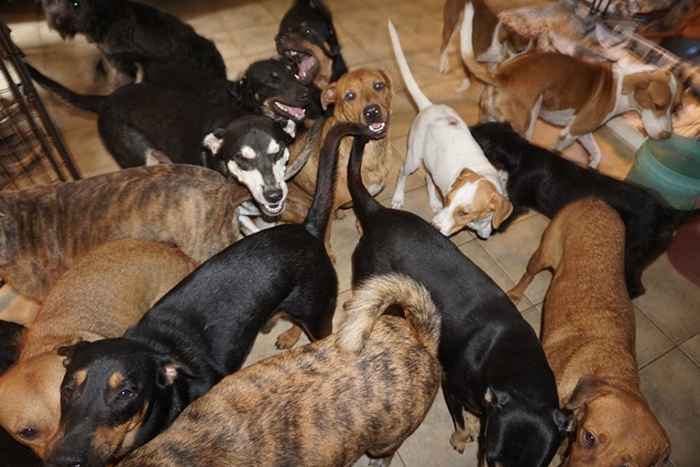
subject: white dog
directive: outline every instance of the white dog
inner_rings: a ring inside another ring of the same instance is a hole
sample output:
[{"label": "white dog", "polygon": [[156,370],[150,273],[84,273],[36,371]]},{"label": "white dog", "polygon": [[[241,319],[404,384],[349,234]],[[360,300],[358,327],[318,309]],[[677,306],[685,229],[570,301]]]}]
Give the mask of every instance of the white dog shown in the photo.
[{"label": "white dog", "polygon": [[451,235],[466,226],[476,231],[480,237],[486,239],[512,212],[513,208],[506,194],[502,176],[490,163],[472,136],[466,124],[450,106],[432,104],[420,90],[411,73],[400,45],[394,25],[389,21],[389,30],[396,58],[403,78],[410,93],[420,110],[411,127],[406,160],[398,180],[392,203],[393,208],[401,208],[403,204],[406,178],[423,164],[427,172],[426,183],[431,206],[436,215],[433,219],[433,224],[444,235]]}]

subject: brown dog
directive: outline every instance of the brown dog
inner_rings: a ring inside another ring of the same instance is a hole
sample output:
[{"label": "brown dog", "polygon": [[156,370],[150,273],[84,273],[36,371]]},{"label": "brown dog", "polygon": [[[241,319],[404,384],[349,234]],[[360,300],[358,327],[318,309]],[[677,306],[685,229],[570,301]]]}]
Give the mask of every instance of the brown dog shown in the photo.
[{"label": "brown dog", "polygon": [[544,232],[540,246],[529,261],[525,275],[509,294],[513,300],[519,299],[535,275],[544,268],[554,269],[554,276],[545,300],[542,328],[542,342],[547,358],[556,377],[561,404],[574,411],[578,424],[575,438],[570,442],[567,466],[595,465],[600,466],[632,465],[642,467],[661,465],[670,457],[670,443],[666,433],[650,409],[639,388],[639,379],[635,356],[635,314],[626,289],[624,270],[624,225],[616,212],[601,200],[585,199],[570,204],[560,211]]},{"label": "brown dog", "polygon": [[[440,383],[440,366],[436,356],[440,329],[440,317],[426,289],[406,276],[389,275],[372,278],[356,290],[348,308],[349,318],[336,335],[265,360],[225,378],[207,394],[191,404],[167,431],[133,453],[120,463],[120,467],[191,466],[221,467],[234,465],[240,467],[289,465],[311,467],[350,466],[365,453],[376,458],[371,465],[387,466],[403,441],[420,425],[431,405]],[[391,305],[400,305],[405,311],[406,319],[394,316],[380,316]]]},{"label": "brown dog", "polygon": [[131,325],[135,324],[146,311],[163,295],[194,269],[196,263],[175,248],[161,243],[134,240],[121,240],[105,244],[80,258],[58,281],[47,297],[38,316],[22,338],[19,360],[8,372],[0,376],[0,424],[18,441],[31,447],[42,458],[47,444],[58,428],[60,416],[60,387],[65,371],[62,358],[55,351],[58,347],[82,340],[91,341],[120,335]]}]

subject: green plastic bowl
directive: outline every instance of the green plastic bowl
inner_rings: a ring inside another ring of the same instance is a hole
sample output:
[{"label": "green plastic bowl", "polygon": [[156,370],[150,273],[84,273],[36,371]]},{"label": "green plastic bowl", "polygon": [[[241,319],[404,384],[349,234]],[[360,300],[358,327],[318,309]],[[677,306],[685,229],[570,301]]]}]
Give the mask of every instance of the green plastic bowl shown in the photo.
[{"label": "green plastic bowl", "polygon": [[637,151],[635,164],[625,180],[645,186],[656,192],[671,206],[677,209],[687,210],[694,209],[696,202],[700,197],[700,141],[675,135],[665,140],[646,140]]}]

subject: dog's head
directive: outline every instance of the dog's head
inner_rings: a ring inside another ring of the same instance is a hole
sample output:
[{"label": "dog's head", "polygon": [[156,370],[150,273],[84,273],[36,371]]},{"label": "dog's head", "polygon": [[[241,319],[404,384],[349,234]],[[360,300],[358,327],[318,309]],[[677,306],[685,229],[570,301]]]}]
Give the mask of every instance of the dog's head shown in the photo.
[{"label": "dog's head", "polygon": [[239,182],[247,186],[256,202],[267,215],[272,216],[279,215],[284,207],[288,190],[285,178],[286,165],[289,158],[289,152],[286,142],[287,138],[277,124],[268,118],[261,116],[246,116],[233,121],[227,128],[215,130],[204,137],[203,144],[211,154],[217,168],[225,174],[234,176]]},{"label": "dog's head", "polygon": [[62,38],[71,38],[78,34],[82,34],[97,35],[103,25],[104,22],[110,19],[114,3],[121,3],[108,0],[42,0],[42,5],[49,27],[59,33]]},{"label": "dog's head", "polygon": [[359,69],[345,74],[337,81],[329,85],[322,93],[321,102],[324,109],[333,104],[335,105],[333,115],[338,122],[348,122],[365,124],[375,139],[385,136],[388,130],[391,113],[391,104],[392,96],[391,83],[387,74],[383,70]]},{"label": "dog's head", "polygon": [[321,88],[325,88],[328,83],[337,79],[347,71],[329,9],[325,6],[321,0],[297,0],[282,19],[278,33],[275,39],[277,49],[279,54],[288,58],[296,64],[298,79],[306,84],[314,83]]},{"label": "dog's head", "polygon": [[587,376],[580,379],[567,405],[568,409],[573,410],[577,420],[577,430],[570,443],[566,463],[569,467],[589,465],[653,467],[666,465],[670,455],[670,443],[666,433],[645,402],[637,395],[623,390],[594,377]]},{"label": "dog's head", "polygon": [[670,137],[672,133],[672,113],[681,96],[681,89],[674,75],[670,71],[657,69],[652,71],[643,71],[626,75],[623,79],[622,94],[628,97],[635,110],[639,112],[644,127],[649,136],[654,139],[661,139]]},{"label": "dog's head", "polygon": [[174,396],[175,387],[189,377],[188,372],[171,359],[140,343],[122,338],[116,338],[87,343],[83,342],[59,349],[59,354],[65,358],[66,373],[60,386],[61,415],[58,431],[48,448],[45,464],[51,467],[66,467],[79,465],[83,467],[101,467],[114,462],[147,441],[161,430],[168,421],[166,413]]},{"label": "dog's head", "polygon": [[547,467],[565,436],[574,429],[573,415],[567,411],[545,406],[533,407],[532,403],[523,399],[514,392],[507,392],[492,388],[488,388],[484,396],[487,409],[481,421],[480,452],[490,467],[498,466],[511,467]]},{"label": "dog's head", "polygon": [[260,113],[280,123],[303,121],[306,115],[306,108],[312,99],[310,89],[295,78],[295,67],[285,59],[266,59],[251,64],[241,78],[230,89],[232,94],[241,101],[245,108],[253,112]]},{"label": "dog's head", "polygon": [[491,234],[493,229],[497,229],[501,224],[513,212],[513,207],[509,199],[498,190],[492,181],[468,169],[464,169],[455,180],[445,198],[444,208],[433,218],[433,224],[444,235],[448,236],[466,227],[476,231],[480,238],[487,239]]},{"label": "dog's head", "polygon": [[0,407],[0,425],[19,443],[29,446],[39,457],[44,458],[49,442],[58,430],[60,415],[59,387],[65,372],[61,357],[54,353],[46,353],[18,363],[0,377],[0,400],[4,401]]}]

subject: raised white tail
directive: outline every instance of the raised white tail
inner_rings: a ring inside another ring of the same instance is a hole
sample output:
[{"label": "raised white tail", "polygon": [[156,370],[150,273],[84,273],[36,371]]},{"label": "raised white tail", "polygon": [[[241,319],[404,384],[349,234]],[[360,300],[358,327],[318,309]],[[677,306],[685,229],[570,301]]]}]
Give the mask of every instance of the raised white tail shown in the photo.
[{"label": "raised white tail", "polygon": [[411,72],[401,47],[400,41],[396,30],[390,19],[388,25],[389,32],[391,39],[395,57],[405,84],[408,90],[419,109],[422,110],[434,104],[421,92]]}]

